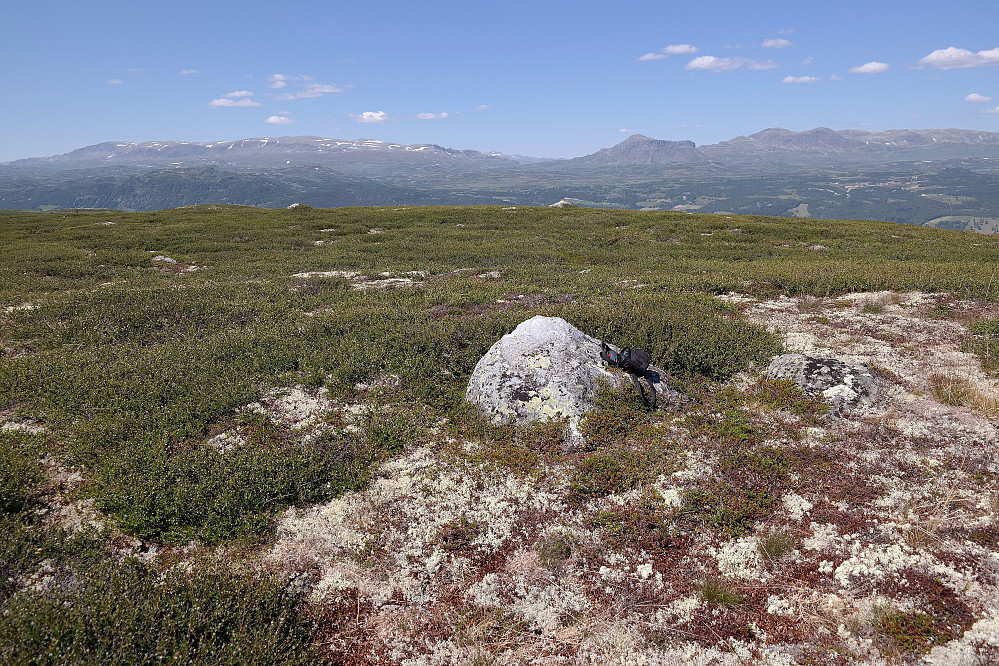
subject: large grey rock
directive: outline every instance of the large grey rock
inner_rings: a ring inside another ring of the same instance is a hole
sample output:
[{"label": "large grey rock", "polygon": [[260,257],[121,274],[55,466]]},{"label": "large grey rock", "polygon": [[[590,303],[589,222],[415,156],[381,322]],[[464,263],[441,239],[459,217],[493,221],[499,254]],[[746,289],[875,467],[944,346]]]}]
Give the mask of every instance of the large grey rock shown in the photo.
[{"label": "large grey rock", "polygon": [[879,393],[878,384],[874,376],[865,365],[851,365],[836,359],[807,356],[800,354],[785,354],[774,358],[769,365],[765,375],[769,379],[786,379],[794,382],[805,392],[814,396],[821,396],[830,402],[835,413],[840,413],[845,408],[872,404],[877,398]]},{"label": "large grey rock", "polygon": [[[603,381],[612,385],[630,384],[630,378],[624,372],[609,369],[600,358],[600,341],[581,332],[563,319],[551,317],[537,316],[523,322],[493,345],[477,364],[471,376],[465,398],[477,406],[496,423],[525,423],[553,418],[566,418],[569,424],[570,440],[580,441],[579,422],[581,417],[594,408],[598,391]],[[661,395],[669,390],[664,382],[655,384]]]}]

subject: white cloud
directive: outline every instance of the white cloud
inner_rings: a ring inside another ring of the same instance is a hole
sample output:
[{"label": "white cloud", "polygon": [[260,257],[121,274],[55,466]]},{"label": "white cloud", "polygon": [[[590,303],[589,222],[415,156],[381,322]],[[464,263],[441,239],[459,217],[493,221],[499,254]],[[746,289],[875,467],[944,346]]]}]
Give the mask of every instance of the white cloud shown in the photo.
[{"label": "white cloud", "polygon": [[735,58],[708,56],[700,56],[690,61],[685,68],[687,70],[704,70],[716,72],[738,69],[745,67],[750,69],[759,70],[773,69],[777,67],[777,63],[771,60],[759,61],[746,58]]},{"label": "white cloud", "polygon": [[446,112],[442,112],[440,113],[422,113],[416,114],[416,118],[423,120],[442,119],[447,118],[449,114]]},{"label": "white cloud", "polygon": [[689,44],[681,44],[677,45],[670,45],[664,48],[663,52],[671,55],[684,54],[692,54],[698,52],[698,48]]},{"label": "white cloud", "polygon": [[272,74],[267,80],[271,88],[279,89],[286,86],[288,77],[284,75],[280,74]]},{"label": "white cloud", "polygon": [[335,86],[331,85],[315,83],[307,83],[303,89],[293,93],[282,93],[276,99],[282,101],[300,99],[317,98],[322,96],[323,94],[344,92],[343,90]]},{"label": "white cloud", "polygon": [[844,76],[834,74],[829,77],[829,80],[834,81],[838,81],[843,80]]},{"label": "white cloud", "polygon": [[180,74],[183,75],[189,75],[198,74],[202,73],[199,70],[195,69],[183,69],[185,70],[181,70]]},{"label": "white cloud", "polygon": [[332,85],[314,83],[312,84],[307,84],[303,90],[297,94],[299,98],[312,98],[319,97],[324,94],[333,93],[338,93],[343,92],[342,89]]},{"label": "white cloud", "polygon": [[251,97],[255,94],[253,92],[244,90],[235,91],[225,94],[224,97],[229,98],[238,98]]},{"label": "white cloud", "polygon": [[291,124],[295,121],[286,116],[274,115],[267,118],[265,122],[271,124],[280,125]]},{"label": "white cloud", "polygon": [[107,81],[107,85],[121,85],[124,83],[121,79],[113,78]]},{"label": "white cloud", "polygon": [[389,121],[389,117],[384,111],[365,111],[358,115],[356,114],[350,114],[350,116],[355,122],[366,123],[380,123]]},{"label": "white cloud", "polygon": [[876,61],[872,61],[856,67],[850,68],[848,72],[855,74],[879,74],[888,70],[890,65]]},{"label": "white cloud", "polygon": [[713,56],[700,56],[690,61],[685,68],[687,70],[696,70],[701,69],[711,71],[723,71],[735,69],[742,67],[741,59],[725,57],[721,58]]},{"label": "white cloud", "polygon": [[659,53],[647,53],[638,58],[639,61],[651,61],[664,59],[672,55],[692,54],[698,52],[698,48],[689,44],[678,44],[665,46]]},{"label": "white cloud", "polygon": [[988,102],[992,100],[992,98],[988,96],[981,95],[977,93],[972,93],[967,95],[964,101],[970,103],[984,103]]},{"label": "white cloud", "polygon": [[822,79],[817,77],[807,76],[798,76],[800,77],[786,76],[782,81],[782,83],[789,84],[812,83],[821,81]]},{"label": "white cloud", "polygon": [[257,107],[262,106],[262,104],[253,100],[246,98],[241,99],[221,98],[210,101],[209,106],[214,108],[229,107]]},{"label": "white cloud", "polygon": [[761,45],[764,48],[783,48],[791,46],[793,44],[790,41],[782,38],[771,38],[763,41]]},{"label": "white cloud", "polygon": [[800,63],[804,66],[809,66],[813,64],[814,62],[814,57],[809,57]]},{"label": "white cloud", "polygon": [[989,50],[980,51],[976,53],[968,50],[951,46],[945,49],[939,49],[932,52],[919,61],[919,66],[942,70],[960,69],[991,65],[999,65],[999,47]]},{"label": "white cloud", "polygon": [[999,114],[999,106],[985,110],[981,113],[994,114]]}]

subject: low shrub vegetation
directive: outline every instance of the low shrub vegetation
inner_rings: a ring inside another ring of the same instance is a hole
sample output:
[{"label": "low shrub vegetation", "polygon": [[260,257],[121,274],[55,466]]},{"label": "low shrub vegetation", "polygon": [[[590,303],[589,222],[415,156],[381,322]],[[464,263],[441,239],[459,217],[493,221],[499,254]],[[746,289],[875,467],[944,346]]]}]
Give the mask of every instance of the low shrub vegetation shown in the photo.
[{"label": "low shrub vegetation", "polygon": [[299,600],[287,592],[279,581],[265,574],[234,572],[221,562],[201,562],[191,569],[175,568],[163,573],[134,559],[111,565],[98,561],[77,563],[74,567],[59,566],[46,580],[51,581],[42,590],[21,592],[7,600],[0,621],[0,657],[7,664],[156,664],[160,663],[217,664],[315,664],[316,653],[311,644],[311,629],[298,610]]},{"label": "low shrub vegetation", "polygon": [[[794,483],[814,483],[836,463],[819,452],[787,445],[798,429],[821,423],[828,407],[784,382],[759,382],[746,393],[718,382],[758,369],[782,349],[778,336],[746,321],[720,293],[795,297],[801,311],[832,319],[854,304],[837,296],[856,291],[919,290],[995,300],[994,265],[999,239],[906,228],[900,240],[891,224],[581,209],[405,208],[259,210],[245,207],[199,206],[151,213],[96,211],[0,215],[0,448],[0,661],[7,663],[313,663],[318,659],[307,608],[285,580],[236,560],[236,553],[268,545],[280,513],[367,487],[379,463],[431,443],[460,463],[523,481],[551,463],[567,474],[561,506],[592,507],[591,524],[607,547],[661,554],[698,531],[738,538],[771,518]],[[463,403],[468,377],[488,347],[522,321],[537,314],[562,317],[589,335],[618,345],[644,348],[683,396],[684,413],[643,410],[631,389],[601,392],[598,409],[580,423],[588,450],[566,450],[564,421],[526,427],[492,425]],[[307,438],[293,424],[247,408],[280,387],[298,387],[329,406],[320,427]],[[703,449],[717,467],[665,501],[654,485],[678,470],[677,432]],[[476,611],[458,622],[459,639],[508,641],[525,626],[506,611]],[[440,527],[436,544],[452,558],[471,556],[490,526],[463,518]],[[567,533],[543,537],[534,550],[549,572],[596,555]],[[935,643],[922,617],[885,614],[878,627],[884,636],[920,635],[910,651]],[[87,501],[104,531],[69,532],[47,508]],[[996,319],[972,323],[968,347],[994,372]],[[710,580],[697,589],[710,605],[739,605],[742,595]],[[761,554],[775,563],[794,544],[779,533],[760,539]],[[119,546],[131,537],[164,556],[135,559]],[[343,625],[357,630],[362,601],[350,598]],[[62,488],[53,470],[73,468],[82,479]],[[942,401],[967,401],[960,386],[939,387]],[[208,442],[222,433],[238,433],[239,445],[215,446]],[[807,250],[836,238],[835,254]],[[953,317],[945,303],[925,316]],[[873,302],[870,314],[884,314],[889,303]],[[608,495],[633,492],[623,505]]]},{"label": "low shrub vegetation", "polygon": [[18,431],[0,432],[0,503],[0,515],[9,515],[18,514],[31,508],[38,500],[39,486],[45,478],[39,462],[39,458],[43,450],[39,437]]}]

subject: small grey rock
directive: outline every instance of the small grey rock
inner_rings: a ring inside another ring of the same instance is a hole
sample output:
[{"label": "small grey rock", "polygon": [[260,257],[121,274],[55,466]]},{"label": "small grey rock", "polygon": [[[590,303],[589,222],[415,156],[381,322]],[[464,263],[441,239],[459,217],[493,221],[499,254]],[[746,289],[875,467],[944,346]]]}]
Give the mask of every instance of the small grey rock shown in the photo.
[{"label": "small grey rock", "polygon": [[794,382],[805,392],[811,395],[823,397],[831,403],[834,413],[841,413],[844,408],[872,404],[878,397],[879,392],[877,382],[871,371],[864,365],[851,365],[836,359],[815,357],[798,354],[785,354],[774,358],[769,365],[766,374],[766,379],[786,379]]}]

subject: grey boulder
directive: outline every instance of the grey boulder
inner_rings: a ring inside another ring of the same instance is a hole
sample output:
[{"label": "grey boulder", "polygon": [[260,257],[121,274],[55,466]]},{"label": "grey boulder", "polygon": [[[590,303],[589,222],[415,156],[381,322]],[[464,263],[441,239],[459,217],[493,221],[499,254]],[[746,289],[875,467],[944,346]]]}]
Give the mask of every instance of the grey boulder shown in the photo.
[{"label": "grey boulder", "polygon": [[821,396],[830,402],[834,413],[841,413],[845,408],[872,404],[877,399],[879,392],[877,379],[865,365],[851,365],[836,359],[815,357],[798,354],[785,354],[774,358],[769,365],[766,374],[766,379],[786,379],[794,382],[806,393],[813,396]]},{"label": "grey boulder", "polygon": [[[536,316],[523,322],[493,345],[477,364],[471,376],[466,393],[466,400],[477,406],[496,423],[526,423],[554,418],[565,418],[569,423],[568,443],[580,443],[579,421],[586,413],[594,408],[600,386],[604,382],[612,386],[631,384],[625,373],[607,368],[600,356],[601,342],[583,333],[561,318]],[[663,382],[655,384],[660,393],[668,390]]]}]

